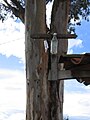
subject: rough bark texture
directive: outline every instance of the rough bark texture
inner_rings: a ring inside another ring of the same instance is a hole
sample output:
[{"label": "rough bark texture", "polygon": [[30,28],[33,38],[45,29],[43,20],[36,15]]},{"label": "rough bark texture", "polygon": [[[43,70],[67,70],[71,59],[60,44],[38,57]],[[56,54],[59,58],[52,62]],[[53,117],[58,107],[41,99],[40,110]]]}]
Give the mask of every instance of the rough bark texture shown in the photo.
[{"label": "rough bark texture", "polygon": [[[54,0],[53,9],[52,8],[51,23],[51,30],[52,34],[53,32],[61,34],[65,34],[67,31],[67,24],[68,18],[69,6],[69,2],[71,1],[67,0]],[[63,102],[64,86],[64,81],[60,81],[56,82],[55,81],[51,83],[50,86],[50,90],[51,88],[50,92],[51,104],[51,108],[52,110],[51,109],[52,114],[51,116],[51,120],[63,120]],[[68,41],[63,39],[61,39],[59,40],[58,51],[58,63],[59,61],[60,55],[65,54],[67,53],[68,43]],[[62,65],[60,69],[64,69],[62,67]]]},{"label": "rough bark texture", "polygon": [[[49,65],[51,61],[48,61],[48,52],[45,52],[43,41],[44,40],[35,40],[29,37],[33,33],[46,33],[45,16],[45,0],[26,0],[25,26],[26,32],[25,48],[26,60],[26,70],[27,90],[27,96],[26,115],[26,120],[63,120],[63,89],[64,89],[63,85],[64,85],[63,81],[58,82],[54,81],[48,81],[48,76],[49,68],[48,64]],[[51,32],[64,33],[66,33],[66,29],[67,21],[66,22],[67,16],[67,8],[69,0],[65,1],[55,0],[55,4],[53,6],[52,15],[51,28]],[[66,53],[67,49],[67,44],[66,40],[60,40],[58,48],[59,55],[58,53],[58,61],[61,54]]]},{"label": "rough bark texture", "polygon": [[44,45],[42,40],[35,40],[30,38],[30,34],[33,33],[44,33],[46,32],[45,19],[45,1],[43,0],[27,0],[26,5],[26,69],[27,87],[27,99],[26,116],[26,120],[48,120],[48,88],[47,77],[48,57],[47,52],[45,53]]}]

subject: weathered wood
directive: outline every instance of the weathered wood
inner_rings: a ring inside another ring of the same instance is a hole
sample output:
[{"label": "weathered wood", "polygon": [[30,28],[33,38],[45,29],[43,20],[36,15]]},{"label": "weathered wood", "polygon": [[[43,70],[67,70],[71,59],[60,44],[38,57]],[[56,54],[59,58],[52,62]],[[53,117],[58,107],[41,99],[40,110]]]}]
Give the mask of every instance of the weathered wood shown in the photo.
[{"label": "weathered wood", "polygon": [[[25,49],[26,55],[26,68],[27,94],[27,99],[26,116],[26,120],[63,120],[63,93],[64,85],[63,81],[58,82],[56,81],[49,82],[47,79],[49,69],[48,64],[50,62],[51,62],[48,58],[48,54],[50,55],[49,53],[45,52],[43,41],[44,40],[36,40],[32,39],[30,35],[33,34],[38,34],[42,33],[46,34],[45,15],[45,0],[26,0],[26,7],[25,12],[26,18],[25,16],[26,29],[25,27],[26,31]],[[70,0],[64,1],[54,0],[54,4],[55,2],[59,5],[58,6],[55,4],[53,5],[54,13],[52,9],[52,14],[55,13],[55,14],[50,17],[55,19],[54,20],[53,22],[51,19],[51,25],[53,26],[50,31],[53,33],[55,32],[59,34],[66,34],[67,26],[67,22],[68,12],[67,8],[70,6],[67,4],[69,1]],[[62,54],[67,52],[67,40],[63,40],[61,39],[59,43],[58,50],[58,52]],[[57,59],[59,59],[60,56],[59,55]],[[60,50],[59,48],[60,46]]]},{"label": "weathered wood", "polygon": [[[75,72],[68,70],[61,70],[59,71],[58,72],[58,79],[56,80],[67,80],[81,78],[89,78],[90,76],[90,71],[84,71],[86,70],[82,71],[73,71]],[[48,78],[48,80],[52,81],[51,74],[51,70]]]},{"label": "weathered wood", "polygon": [[[32,17],[33,18],[29,17],[30,15],[33,16],[33,12],[28,13],[30,12],[27,11],[33,11],[33,6],[34,6],[32,2],[30,1],[32,0],[27,0],[26,3],[25,18],[25,50],[26,64],[26,91],[27,89],[26,93],[27,91],[26,97],[27,95],[26,102],[26,120],[31,120],[29,119],[33,120],[33,103],[34,89],[32,88],[33,86],[31,82],[32,77],[30,68],[33,67],[29,65],[33,64],[32,60],[30,56],[32,56],[32,43],[30,37],[31,31],[29,30],[32,30],[31,24],[33,24],[33,20],[30,20],[34,18]],[[33,72],[33,69],[32,70]]]},{"label": "weathered wood", "polygon": [[90,71],[85,70],[87,71],[83,70],[84,71],[81,70],[79,71],[72,71],[72,74],[70,74],[74,77],[72,78],[89,78],[90,76]]},{"label": "weathered wood", "polygon": [[[54,0],[54,1],[51,17],[51,21],[50,32],[52,33],[63,34],[67,34],[67,23],[68,19],[67,21],[69,10],[69,6],[70,0]],[[63,120],[63,102],[64,86],[64,81],[50,81],[50,101],[53,101],[50,104],[51,110],[50,108],[51,112],[51,119],[49,120]],[[58,39],[58,53],[57,58],[59,62],[59,60],[60,56],[66,53],[67,53],[68,44],[68,40],[64,39]],[[62,67],[59,69],[63,69]]]},{"label": "weathered wood", "polygon": [[[45,39],[49,39],[48,40],[52,39],[53,35],[54,34],[45,34],[39,33],[41,34],[31,34],[30,38],[31,37],[33,39],[43,39],[41,40]],[[57,34],[56,37],[57,35],[57,39],[67,39],[65,40],[69,39],[73,39],[77,37],[77,35],[75,34]]]},{"label": "weathered wood", "polygon": [[58,67],[56,66],[58,66],[57,62],[58,58],[57,60],[57,55],[51,55],[51,74],[50,72],[51,76],[51,80],[53,81],[58,79]]},{"label": "weathered wood", "polygon": [[63,57],[66,58],[80,58],[85,54],[64,54]]},{"label": "weathered wood", "polygon": [[26,79],[27,83],[26,86],[27,90],[26,113],[26,120],[50,120],[49,114],[48,103],[48,92],[47,75],[48,62],[48,58],[47,51],[45,54],[44,44],[43,46],[43,41],[38,41],[40,40],[34,41],[30,36],[31,34],[36,33],[42,33],[40,32],[46,33],[45,16],[45,0],[26,0],[26,5],[25,16],[26,14],[25,20],[26,24],[25,37],[26,38],[25,41],[26,66]]}]

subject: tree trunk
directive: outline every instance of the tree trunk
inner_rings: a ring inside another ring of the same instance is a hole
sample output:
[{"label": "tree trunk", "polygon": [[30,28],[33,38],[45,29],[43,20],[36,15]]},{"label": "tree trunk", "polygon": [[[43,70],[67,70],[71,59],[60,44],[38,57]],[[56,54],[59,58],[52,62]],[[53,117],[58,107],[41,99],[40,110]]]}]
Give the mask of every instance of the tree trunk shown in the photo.
[{"label": "tree trunk", "polygon": [[[61,80],[60,82],[52,81],[48,81],[49,62],[48,54],[49,56],[48,52],[45,52],[44,44],[44,40],[39,40],[41,39],[35,40],[33,39],[29,36],[33,33],[37,33],[35,34],[42,33],[46,33],[45,15],[46,11],[45,4],[45,0],[26,0],[25,19],[25,45],[26,65],[26,85],[27,93],[26,116],[26,120],[63,120],[63,84],[64,84]],[[51,31],[54,32],[60,33],[64,33],[66,32],[66,28],[67,22],[66,23],[67,13],[66,15],[67,9],[67,2],[63,1],[65,2],[60,1],[57,7],[55,4],[56,4],[58,0],[55,0],[56,3],[54,4],[56,6],[53,6],[52,17],[53,19],[51,25]],[[60,55],[66,52],[67,50],[67,43],[64,39],[64,41],[60,40],[58,50],[59,54],[58,55],[58,60],[60,56]],[[61,48],[61,45],[63,45],[63,49],[59,49]],[[66,0],[68,1],[70,0]]]},{"label": "tree trunk", "polygon": [[27,88],[27,97],[26,114],[26,120],[49,120],[47,119],[48,117],[48,83],[47,79],[48,55],[46,51],[45,53],[44,45],[44,41],[42,40],[35,40],[29,37],[33,33],[39,34],[37,33],[46,33],[45,16],[45,10],[46,12],[45,5],[45,0],[27,0],[26,3],[26,19],[25,17],[26,22],[25,27],[26,25],[26,43],[25,41],[26,49],[25,48],[26,56],[26,70]]},{"label": "tree trunk", "polygon": [[[51,27],[50,29],[52,33],[65,34],[67,33],[68,16],[69,13],[70,1],[71,0],[54,0],[53,9],[52,7],[51,22]],[[50,94],[51,92],[51,97],[50,97],[52,102],[51,103],[52,111],[54,114],[53,120],[63,120],[63,107],[64,91],[64,82],[63,80],[61,81],[53,82],[49,85],[51,85],[51,89]],[[61,54],[62,55],[67,53],[68,45],[68,40],[62,39],[60,39],[58,43],[58,58],[57,58],[58,60],[57,67],[58,65]],[[59,65],[59,69],[62,70],[63,68],[61,64],[61,68]],[[54,111],[53,109],[54,107]]]}]

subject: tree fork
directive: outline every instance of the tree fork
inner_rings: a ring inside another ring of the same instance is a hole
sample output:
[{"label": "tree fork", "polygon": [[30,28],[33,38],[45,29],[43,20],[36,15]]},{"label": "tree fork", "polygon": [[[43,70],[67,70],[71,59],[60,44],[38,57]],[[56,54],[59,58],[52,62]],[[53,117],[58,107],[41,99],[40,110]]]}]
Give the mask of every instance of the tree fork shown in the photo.
[{"label": "tree fork", "polygon": [[[54,0],[53,9],[52,7],[51,22],[51,27],[50,29],[51,33],[63,34],[67,34],[67,29],[69,10],[70,4],[70,0]],[[53,120],[63,120],[63,97],[64,91],[63,93],[64,89],[64,81],[60,81],[56,82],[54,80],[53,87],[51,84],[51,89],[54,89],[51,91],[51,95],[52,95],[54,90],[54,94],[55,92],[56,94],[56,96],[53,96],[53,98],[54,104],[56,101],[56,106],[58,106],[54,109],[56,109],[56,116],[54,116]],[[68,43],[68,41],[64,39],[61,39],[57,42],[59,42],[58,47],[58,54],[57,63],[59,60],[60,56],[67,53]],[[61,66],[60,70],[63,69]],[[57,88],[57,89],[55,88],[56,86]]]},{"label": "tree fork", "polygon": [[[41,33],[46,34],[45,15],[46,10],[45,6],[45,0],[26,0],[25,19],[25,30],[26,34],[25,39],[25,43],[26,63],[26,68],[27,92],[27,96],[26,115],[26,120],[63,120],[63,85],[64,85],[63,81],[58,82],[56,81],[48,81],[48,63],[51,61],[48,61],[48,54],[45,50],[43,42],[43,40],[37,39],[39,40],[35,40],[30,37],[32,33],[33,34],[39,34]],[[57,9],[55,9],[56,11],[53,17],[54,17],[53,21],[51,21],[51,26],[54,26],[51,28],[51,32],[54,33],[54,32],[62,34],[66,34],[66,28],[67,8],[67,1],[69,1],[70,0],[65,1],[60,1]],[[58,61],[60,56],[60,55],[66,52],[67,50],[67,40],[59,40],[58,55]],[[54,4],[53,7],[55,7]]]}]

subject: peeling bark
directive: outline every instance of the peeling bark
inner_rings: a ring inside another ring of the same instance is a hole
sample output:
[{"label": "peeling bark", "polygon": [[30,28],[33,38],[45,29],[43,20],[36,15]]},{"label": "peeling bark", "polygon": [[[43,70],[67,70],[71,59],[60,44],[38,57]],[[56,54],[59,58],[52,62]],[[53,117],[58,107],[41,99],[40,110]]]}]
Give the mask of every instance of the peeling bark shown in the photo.
[{"label": "peeling bark", "polygon": [[26,116],[26,120],[49,120],[48,117],[48,88],[47,79],[48,55],[46,51],[45,53],[44,45],[43,41],[38,39],[39,40],[34,40],[30,38],[30,34],[33,33],[46,33],[45,16],[45,1],[43,0],[27,0],[26,5],[26,43],[25,41],[26,48],[26,69],[27,87],[27,101]]},{"label": "peeling bark", "polygon": [[[54,32],[59,34],[63,34],[67,33],[67,24],[69,11],[69,7],[70,1],[68,0],[54,0],[53,9],[52,7],[51,23],[51,32],[54,33]],[[59,81],[57,82],[52,82],[50,85],[50,90],[51,88],[50,94],[51,92],[51,97],[50,97],[52,102],[51,103],[51,107],[52,111],[51,109],[52,112],[50,113],[55,113],[51,115],[51,120],[63,120],[63,102],[64,86],[64,81]],[[62,54],[66,54],[67,52],[68,45],[68,41],[63,39],[61,39],[59,40],[58,51],[58,61],[59,59]],[[61,69],[63,69],[62,66]]]},{"label": "peeling bark", "polygon": [[[39,40],[35,40],[30,37],[30,35],[34,33],[35,34],[42,33],[46,33],[45,13],[46,11],[45,4],[45,0],[26,0],[26,5],[25,24],[25,28],[26,34],[25,32],[26,37],[25,44],[26,64],[26,68],[27,94],[26,116],[26,120],[63,120],[63,94],[64,84],[62,80],[62,82],[56,81],[48,81],[48,79],[49,65],[51,61],[48,61],[51,59],[48,59],[49,55],[49,53],[45,51],[43,40],[37,39]],[[51,32],[64,33],[66,33],[66,28],[67,22],[66,24],[67,13],[65,12],[67,9],[67,3],[66,1],[62,1],[54,0],[59,4],[55,6],[53,5],[53,9],[52,16],[53,18],[51,22]],[[59,60],[60,55],[66,52],[67,50],[67,42],[65,41],[61,41],[60,39],[58,50],[59,54],[58,53],[58,58]],[[61,49],[61,45],[62,47],[64,49]],[[54,6],[55,7],[57,8],[54,9]]]}]

